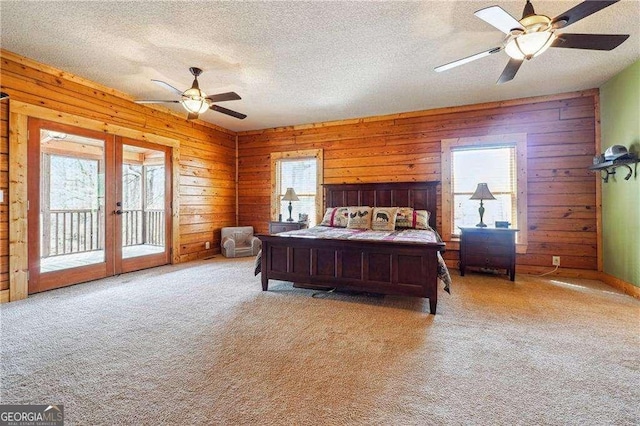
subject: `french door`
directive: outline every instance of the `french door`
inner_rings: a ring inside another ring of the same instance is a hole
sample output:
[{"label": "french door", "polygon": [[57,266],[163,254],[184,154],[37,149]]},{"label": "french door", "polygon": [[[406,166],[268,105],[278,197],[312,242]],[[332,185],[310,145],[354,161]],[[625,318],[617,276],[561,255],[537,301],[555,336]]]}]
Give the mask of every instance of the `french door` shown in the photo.
[{"label": "french door", "polygon": [[29,294],[131,271],[170,263],[171,221],[171,148],[42,120],[30,119],[28,145],[28,227],[29,249]]}]

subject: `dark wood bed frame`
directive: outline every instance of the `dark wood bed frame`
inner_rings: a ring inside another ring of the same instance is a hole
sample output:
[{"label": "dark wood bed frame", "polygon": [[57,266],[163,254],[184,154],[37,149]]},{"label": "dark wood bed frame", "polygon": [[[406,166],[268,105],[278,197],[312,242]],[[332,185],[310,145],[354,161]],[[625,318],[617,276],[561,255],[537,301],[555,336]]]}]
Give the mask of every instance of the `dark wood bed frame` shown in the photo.
[{"label": "dark wood bed frame", "polygon": [[[376,241],[331,240],[289,237],[274,235],[258,235],[262,242],[261,272],[263,291],[268,290],[269,279],[294,282],[297,286],[317,288],[321,287],[393,295],[425,297],[429,299],[431,314],[435,314],[437,305],[437,274],[438,266],[437,251],[444,251],[445,243],[420,244]],[[354,206],[364,206],[381,207],[405,206],[431,211],[430,226],[435,229],[437,200],[436,193],[438,182],[405,183],[351,184],[338,184],[324,185],[325,207]]]}]

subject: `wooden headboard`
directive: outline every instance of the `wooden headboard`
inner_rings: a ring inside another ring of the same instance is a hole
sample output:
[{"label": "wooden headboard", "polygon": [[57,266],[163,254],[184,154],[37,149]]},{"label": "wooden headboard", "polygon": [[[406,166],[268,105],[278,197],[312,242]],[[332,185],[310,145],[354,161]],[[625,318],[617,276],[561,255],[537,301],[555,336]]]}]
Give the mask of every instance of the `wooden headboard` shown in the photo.
[{"label": "wooden headboard", "polygon": [[437,186],[440,181],[431,181],[428,182],[369,183],[363,184],[323,184],[324,192],[325,208],[346,206],[399,207],[411,207],[418,210],[428,210],[430,214],[429,225],[436,230],[437,206]]}]

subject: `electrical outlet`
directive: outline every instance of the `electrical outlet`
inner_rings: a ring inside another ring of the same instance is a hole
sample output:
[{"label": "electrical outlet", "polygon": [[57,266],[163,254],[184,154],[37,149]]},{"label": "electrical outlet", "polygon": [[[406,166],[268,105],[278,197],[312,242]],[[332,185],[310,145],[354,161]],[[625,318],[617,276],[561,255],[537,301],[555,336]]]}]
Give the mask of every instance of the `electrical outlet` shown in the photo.
[{"label": "electrical outlet", "polygon": [[553,256],[552,259],[552,265],[555,266],[560,266],[560,256]]},{"label": "electrical outlet", "polygon": [[208,249],[206,250],[210,249],[210,242],[208,241],[206,242],[205,243],[205,249]]}]

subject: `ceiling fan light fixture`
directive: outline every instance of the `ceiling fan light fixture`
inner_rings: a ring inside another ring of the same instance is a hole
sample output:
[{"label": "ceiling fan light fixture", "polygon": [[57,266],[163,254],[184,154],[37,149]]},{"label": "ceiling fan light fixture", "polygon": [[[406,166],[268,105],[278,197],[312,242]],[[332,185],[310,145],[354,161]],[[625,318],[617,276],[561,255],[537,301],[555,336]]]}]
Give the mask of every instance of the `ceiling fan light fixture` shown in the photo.
[{"label": "ceiling fan light fixture", "polygon": [[547,31],[526,32],[513,36],[508,40],[505,46],[505,51],[511,58],[520,60],[533,58],[541,54],[548,49],[556,38],[555,33],[551,30],[545,30]]},{"label": "ceiling fan light fixture", "polygon": [[193,87],[185,91],[182,95],[182,104],[185,109],[190,113],[197,114],[201,114],[208,110],[210,106],[209,102],[206,98],[206,94],[197,88]]}]

